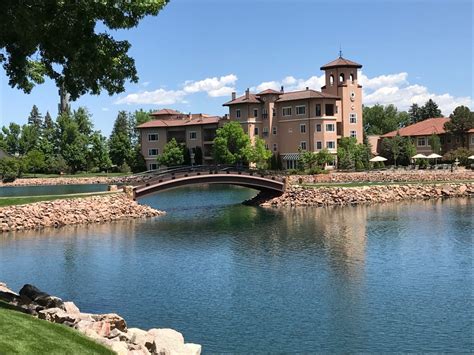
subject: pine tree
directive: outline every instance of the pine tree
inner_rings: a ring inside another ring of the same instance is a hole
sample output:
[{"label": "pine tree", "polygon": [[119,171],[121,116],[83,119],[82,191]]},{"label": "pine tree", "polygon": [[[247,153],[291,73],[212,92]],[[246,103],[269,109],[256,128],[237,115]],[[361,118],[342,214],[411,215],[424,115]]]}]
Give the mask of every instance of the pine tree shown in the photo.
[{"label": "pine tree", "polygon": [[408,113],[409,113],[410,120],[410,124],[413,124],[418,122],[422,120],[422,110],[419,106],[418,104],[414,103],[410,106]]},{"label": "pine tree", "polygon": [[431,99],[429,99],[421,109],[422,113],[421,116],[423,121],[430,118],[434,118],[443,117],[441,111],[436,103]]},{"label": "pine tree", "polygon": [[28,125],[32,125],[39,129],[40,128],[42,127],[42,116],[38,109],[39,108],[35,105],[33,105],[32,109],[28,118]]},{"label": "pine tree", "polygon": [[131,132],[129,124],[129,117],[125,111],[120,111],[114,123],[114,125],[109,141],[109,152],[112,163],[118,166],[122,166],[125,162],[130,165],[130,161],[133,156],[133,148],[131,140]]}]

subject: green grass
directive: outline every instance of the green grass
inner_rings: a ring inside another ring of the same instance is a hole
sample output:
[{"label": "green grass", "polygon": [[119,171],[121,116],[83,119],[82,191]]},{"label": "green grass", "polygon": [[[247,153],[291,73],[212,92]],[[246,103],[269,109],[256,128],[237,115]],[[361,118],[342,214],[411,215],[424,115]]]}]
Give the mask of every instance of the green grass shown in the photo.
[{"label": "green grass", "polygon": [[23,174],[22,178],[58,178],[62,177],[69,178],[75,178],[96,177],[115,177],[131,175],[130,173],[88,173],[66,174],[62,175],[56,174],[33,174],[27,173],[29,174]]},{"label": "green grass", "polygon": [[110,192],[107,191],[103,192],[82,193],[72,194],[49,195],[35,196],[30,196],[8,197],[0,197],[0,207],[27,204],[37,202],[57,200],[59,199],[80,198],[94,196],[116,193],[118,192]]},{"label": "green grass", "polygon": [[37,319],[33,317],[11,309],[9,305],[0,301],[0,354],[92,354],[105,354],[112,355],[114,352],[103,346],[93,341],[74,330],[63,325],[55,324],[42,320]]},{"label": "green grass", "polygon": [[311,188],[332,187],[353,187],[376,186],[402,185],[421,184],[434,184],[457,183],[473,183],[474,180],[454,180],[452,181],[418,181],[396,182],[359,182],[337,183],[326,183],[328,182],[320,183],[305,183],[300,186]]}]

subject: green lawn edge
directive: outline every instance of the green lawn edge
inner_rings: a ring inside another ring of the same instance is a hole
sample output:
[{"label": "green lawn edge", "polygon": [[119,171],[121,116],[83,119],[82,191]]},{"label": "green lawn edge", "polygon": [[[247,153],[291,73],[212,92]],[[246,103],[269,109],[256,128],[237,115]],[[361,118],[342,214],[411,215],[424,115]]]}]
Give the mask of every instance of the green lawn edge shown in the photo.
[{"label": "green lawn edge", "polygon": [[84,193],[70,194],[50,195],[30,196],[8,197],[0,197],[0,207],[4,207],[16,205],[21,205],[28,204],[36,202],[51,201],[61,199],[82,198],[94,196],[108,195],[120,193],[120,191],[104,191],[100,192]]},{"label": "green lawn edge", "polygon": [[75,330],[63,325],[51,323],[11,309],[9,305],[0,300],[0,353],[4,354],[104,354],[111,355],[116,353],[102,345],[95,342]]},{"label": "green lawn edge", "polygon": [[433,185],[463,183],[474,183],[474,180],[460,180],[444,181],[419,181],[383,182],[351,182],[333,183],[329,182],[317,183],[304,183],[299,186],[309,188],[316,188],[339,187],[355,187],[378,186],[403,185]]}]

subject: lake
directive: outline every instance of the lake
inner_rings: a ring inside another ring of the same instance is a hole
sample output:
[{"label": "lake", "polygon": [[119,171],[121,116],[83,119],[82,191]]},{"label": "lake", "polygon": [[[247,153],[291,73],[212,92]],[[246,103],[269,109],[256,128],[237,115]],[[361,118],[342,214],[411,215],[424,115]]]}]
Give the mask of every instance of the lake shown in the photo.
[{"label": "lake", "polygon": [[473,350],[473,252],[474,202],[468,198],[432,201],[409,202],[368,206],[323,208],[268,209],[240,205],[242,201],[256,195],[253,190],[215,185],[173,190],[145,198],[139,202],[168,211],[166,216],[145,220],[5,234],[0,237],[0,279],[17,291],[24,283],[31,283],[52,294],[75,302],[83,312],[115,312],[123,316],[131,327],[151,328],[170,327],[183,333],[186,341],[202,344],[204,353],[223,352],[378,352],[382,351],[415,352],[427,351],[450,352],[469,352]]}]

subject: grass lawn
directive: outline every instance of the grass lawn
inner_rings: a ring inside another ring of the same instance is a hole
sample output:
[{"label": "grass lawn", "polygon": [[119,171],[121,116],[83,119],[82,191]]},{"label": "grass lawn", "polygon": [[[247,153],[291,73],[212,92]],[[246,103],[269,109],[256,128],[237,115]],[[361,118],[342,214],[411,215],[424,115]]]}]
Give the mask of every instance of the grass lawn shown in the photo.
[{"label": "grass lawn", "polygon": [[73,194],[52,195],[34,196],[30,196],[8,197],[0,197],[0,207],[33,203],[33,202],[50,201],[60,199],[79,198],[117,193],[118,192],[110,192],[106,191],[104,192],[81,193]]},{"label": "grass lawn", "polygon": [[74,330],[65,326],[44,321],[11,309],[9,305],[0,301],[0,354],[108,354],[112,355],[114,352],[103,346],[93,341]]},{"label": "grass lawn", "polygon": [[131,173],[88,173],[66,174],[62,175],[56,174],[33,174],[27,173],[29,174],[23,174],[22,178],[57,178],[61,177],[68,178],[75,178],[96,177],[115,177],[131,175]]},{"label": "grass lawn", "polygon": [[454,180],[452,181],[418,181],[396,182],[358,182],[336,183],[326,183],[328,182],[320,183],[305,183],[300,186],[311,188],[332,187],[353,187],[376,186],[400,185],[421,184],[425,184],[430,185],[434,184],[457,183],[473,183],[474,180]]}]

